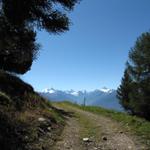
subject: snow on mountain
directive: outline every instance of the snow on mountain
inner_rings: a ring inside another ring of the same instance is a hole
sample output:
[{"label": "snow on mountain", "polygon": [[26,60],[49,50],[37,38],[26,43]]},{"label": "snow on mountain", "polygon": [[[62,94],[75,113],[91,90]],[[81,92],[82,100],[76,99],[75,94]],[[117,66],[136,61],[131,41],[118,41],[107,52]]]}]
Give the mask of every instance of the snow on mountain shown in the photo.
[{"label": "snow on mountain", "polygon": [[99,90],[105,93],[111,93],[112,91],[112,89],[109,89],[105,87],[104,87],[101,89]]},{"label": "snow on mountain", "polygon": [[51,88],[52,89],[45,89],[44,88],[43,93],[51,93],[49,94],[55,93],[55,89]]},{"label": "snow on mountain", "polygon": [[74,91],[75,92],[69,93],[75,96],[78,96],[78,92]]},{"label": "snow on mountain", "polygon": [[73,90],[69,90],[71,91],[66,91],[67,94],[72,94],[70,95],[78,96],[78,92]]},{"label": "snow on mountain", "polygon": [[120,104],[119,105],[119,101],[116,96],[116,90],[109,89],[105,87],[104,88],[95,90],[93,91],[78,91],[70,90],[66,91],[58,90],[52,88],[50,89],[46,89],[42,91],[44,92],[40,92],[41,95],[49,100],[54,101],[62,101],[66,100],[70,101],[74,103],[83,104],[84,98],[86,101],[86,105],[99,106],[110,109],[118,110],[119,111],[123,111],[123,110]]}]

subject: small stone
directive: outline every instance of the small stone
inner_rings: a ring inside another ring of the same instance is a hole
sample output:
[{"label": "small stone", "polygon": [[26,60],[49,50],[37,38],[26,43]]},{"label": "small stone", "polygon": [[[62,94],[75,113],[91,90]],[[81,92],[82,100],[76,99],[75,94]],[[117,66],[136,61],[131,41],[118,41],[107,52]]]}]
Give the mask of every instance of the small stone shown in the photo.
[{"label": "small stone", "polygon": [[47,119],[40,117],[42,118],[38,118],[38,121],[42,122],[46,120]]},{"label": "small stone", "polygon": [[30,138],[27,136],[25,136],[26,141],[28,139]]},{"label": "small stone", "polygon": [[105,136],[101,138],[105,141],[107,141],[107,137],[106,138]]},{"label": "small stone", "polygon": [[132,146],[128,146],[129,149],[132,149]]},{"label": "small stone", "polygon": [[51,131],[51,127],[46,128],[50,131]]},{"label": "small stone", "polygon": [[123,134],[123,131],[118,132],[121,134]]},{"label": "small stone", "polygon": [[41,138],[39,138],[39,141],[41,142],[45,141]]},{"label": "small stone", "polygon": [[84,143],[85,142],[89,142],[90,141],[89,138],[83,138]]}]

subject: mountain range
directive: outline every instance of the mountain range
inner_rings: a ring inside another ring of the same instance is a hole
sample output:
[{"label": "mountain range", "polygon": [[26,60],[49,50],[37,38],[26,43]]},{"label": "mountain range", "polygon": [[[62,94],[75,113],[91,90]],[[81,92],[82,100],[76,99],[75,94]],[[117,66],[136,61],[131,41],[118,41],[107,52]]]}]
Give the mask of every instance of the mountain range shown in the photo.
[{"label": "mountain range", "polygon": [[119,111],[123,111],[123,109],[119,103],[119,101],[116,96],[116,90],[110,89],[104,87],[104,88],[91,91],[85,91],[87,90],[81,91],[69,90],[67,91],[57,90],[53,88],[48,89],[44,89],[41,93],[40,91],[40,95],[47,99],[51,101],[62,101],[66,100],[75,103],[82,105],[81,104],[85,103],[85,105],[96,106],[100,106],[109,109],[113,109]]}]

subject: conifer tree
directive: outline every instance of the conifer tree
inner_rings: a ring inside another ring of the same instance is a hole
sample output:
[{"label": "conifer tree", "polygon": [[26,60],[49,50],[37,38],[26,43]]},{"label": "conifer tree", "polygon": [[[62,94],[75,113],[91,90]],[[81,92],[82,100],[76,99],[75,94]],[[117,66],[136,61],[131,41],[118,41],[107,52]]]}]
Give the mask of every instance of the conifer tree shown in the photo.
[{"label": "conifer tree", "polygon": [[128,72],[129,71],[127,67],[124,72],[124,75],[122,79],[121,84],[117,90],[117,96],[120,101],[120,103],[126,111],[131,112],[132,112],[132,110],[130,104],[130,98],[129,98],[131,90],[130,89],[132,81]]},{"label": "conifer tree", "polygon": [[71,11],[74,7],[74,5],[80,0],[0,0],[0,69],[7,71],[18,73],[22,74],[29,70],[38,52],[39,48],[38,44],[36,42],[36,34],[37,30],[42,30],[42,29],[46,30],[50,35],[52,33],[57,34],[65,31],[69,29],[70,22],[68,17],[67,12]]},{"label": "conifer tree", "polygon": [[[122,82],[118,91],[119,98],[122,103],[123,107],[128,108],[135,114],[142,117],[146,117],[145,118],[150,120],[150,32],[145,32],[147,33],[143,33],[137,40],[134,46],[130,51],[129,54],[129,58],[128,73],[131,79],[131,84],[127,87],[124,80],[128,77],[126,77],[125,76]],[[125,98],[122,95],[126,95],[127,93],[128,97],[129,98]],[[124,91],[123,89],[128,89],[126,90],[128,91]],[[128,92],[126,92],[129,91],[129,95]]]},{"label": "conifer tree", "polygon": [[131,97],[134,101],[132,103],[135,113],[140,116],[150,119],[150,33],[148,32],[144,33],[143,33],[137,40],[134,47],[131,50],[129,54],[130,63],[131,67],[130,72],[132,76],[134,82],[134,86],[132,88],[132,92]]}]

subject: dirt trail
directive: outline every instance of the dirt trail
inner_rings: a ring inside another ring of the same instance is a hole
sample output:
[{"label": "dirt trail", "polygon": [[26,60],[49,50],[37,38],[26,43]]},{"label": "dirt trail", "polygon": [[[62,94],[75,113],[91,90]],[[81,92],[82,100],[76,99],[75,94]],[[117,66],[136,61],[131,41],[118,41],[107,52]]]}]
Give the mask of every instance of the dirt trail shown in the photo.
[{"label": "dirt trail", "polygon": [[83,149],[81,143],[80,145],[79,128],[80,128],[79,124],[75,118],[67,118],[67,123],[61,136],[59,139],[59,140],[54,148],[54,150],[81,150]]},{"label": "dirt trail", "polygon": [[[75,116],[73,117],[68,118],[66,127],[65,127],[63,132],[59,140],[56,144],[54,150],[148,150],[141,144],[137,141],[135,137],[132,137],[123,132],[122,129],[119,124],[112,120],[108,118],[85,111],[76,108],[71,106],[67,106],[63,105],[65,106],[61,106],[61,109],[65,109],[63,110],[68,111],[74,112]],[[83,141],[83,138],[88,138],[90,139],[86,142]]]}]

